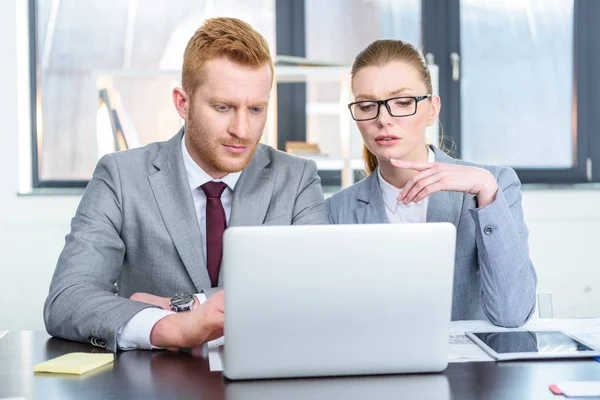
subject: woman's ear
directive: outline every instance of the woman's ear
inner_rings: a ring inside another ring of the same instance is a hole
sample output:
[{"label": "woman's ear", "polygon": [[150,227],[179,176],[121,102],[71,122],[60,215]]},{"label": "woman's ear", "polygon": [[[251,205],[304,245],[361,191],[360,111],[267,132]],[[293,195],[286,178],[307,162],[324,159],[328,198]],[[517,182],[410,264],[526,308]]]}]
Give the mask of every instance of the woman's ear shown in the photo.
[{"label": "woman's ear", "polygon": [[433,95],[431,99],[431,109],[427,124],[427,126],[431,126],[434,124],[438,117],[440,112],[441,106],[441,101],[439,96],[437,95]]}]

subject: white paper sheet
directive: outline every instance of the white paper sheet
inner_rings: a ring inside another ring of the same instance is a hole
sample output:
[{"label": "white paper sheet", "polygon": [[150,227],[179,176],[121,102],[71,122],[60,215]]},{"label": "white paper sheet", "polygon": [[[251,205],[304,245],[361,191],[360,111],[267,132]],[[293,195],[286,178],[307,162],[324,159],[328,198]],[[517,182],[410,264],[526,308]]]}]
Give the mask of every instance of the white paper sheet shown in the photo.
[{"label": "white paper sheet", "polygon": [[450,323],[449,342],[450,342],[448,360],[450,363],[469,362],[484,362],[495,361],[482,350],[465,335],[465,331],[483,330],[496,328],[489,321],[454,321]]},{"label": "white paper sheet", "polygon": [[[450,323],[449,336],[450,341],[448,362],[452,363],[465,362],[487,362],[495,361],[469,339],[464,333],[468,331],[480,331],[491,330],[496,331],[515,330],[496,327],[488,321],[454,321]],[[571,334],[587,342],[594,347],[600,348],[600,318],[584,318],[582,319],[538,319],[531,321],[523,327],[518,329],[543,330],[562,330],[563,332]],[[223,366],[222,358],[223,350],[223,343],[210,345],[210,341],[208,346],[210,367],[211,371],[223,371]]]},{"label": "white paper sheet", "polygon": [[594,347],[600,348],[600,318],[580,318],[578,319],[540,319],[529,323],[525,325],[525,328],[533,330],[562,330],[563,332],[571,334],[587,342]]},{"label": "white paper sheet", "polygon": [[218,372],[223,371],[223,355],[224,337],[219,338],[207,343],[210,369],[211,372]]},{"label": "white paper sheet", "polygon": [[[451,323],[450,334],[450,343],[449,362],[464,362],[487,361],[492,361],[494,360],[473,343],[468,344],[469,339],[463,333],[467,331],[473,331],[490,330],[499,331],[518,330],[516,329],[506,329],[497,327],[486,321],[455,321]],[[600,348],[600,318],[581,318],[579,319],[540,319],[532,320],[524,326],[517,329],[542,330],[560,330],[566,333],[571,334],[587,342],[596,348]]]},{"label": "white paper sheet", "polygon": [[600,396],[600,381],[580,381],[578,382],[564,382],[556,384],[556,385],[562,392],[566,397],[596,397]]}]

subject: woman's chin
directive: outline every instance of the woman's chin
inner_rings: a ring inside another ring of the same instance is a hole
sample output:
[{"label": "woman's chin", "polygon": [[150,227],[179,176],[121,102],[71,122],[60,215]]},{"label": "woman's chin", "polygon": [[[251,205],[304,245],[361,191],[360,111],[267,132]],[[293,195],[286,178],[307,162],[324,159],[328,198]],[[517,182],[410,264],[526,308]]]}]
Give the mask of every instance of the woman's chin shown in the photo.
[{"label": "woman's chin", "polygon": [[398,150],[400,149],[392,150],[394,149],[390,149],[385,151],[379,151],[377,155],[376,153],[375,155],[378,159],[379,160],[389,162],[390,159],[403,159],[406,155],[406,151]]}]

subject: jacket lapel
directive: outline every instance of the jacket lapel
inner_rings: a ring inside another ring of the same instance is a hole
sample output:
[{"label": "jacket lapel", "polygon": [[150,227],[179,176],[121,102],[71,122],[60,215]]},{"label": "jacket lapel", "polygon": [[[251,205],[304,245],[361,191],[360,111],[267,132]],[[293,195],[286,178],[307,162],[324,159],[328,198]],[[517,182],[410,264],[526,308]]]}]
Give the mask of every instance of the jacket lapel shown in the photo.
[{"label": "jacket lapel", "polygon": [[357,199],[359,205],[355,212],[358,224],[381,223],[388,223],[385,211],[380,184],[379,183],[377,171],[374,171],[362,182],[360,190],[357,195]]},{"label": "jacket lapel", "polygon": [[[462,209],[464,194],[460,192],[442,191],[433,194],[429,196],[427,211],[427,222],[449,222],[453,224],[457,227],[459,222]],[[432,146],[432,148],[435,154],[435,161],[445,163],[456,164],[455,160],[436,147]]]},{"label": "jacket lapel", "polygon": [[242,173],[233,193],[232,207],[229,226],[260,226],[264,221],[272,195],[274,184],[273,170],[268,167],[270,161],[262,145],[259,145],[251,161]]},{"label": "jacket lapel", "polygon": [[[259,226],[263,223],[271,200],[274,184],[273,170],[267,167],[271,161],[264,150],[263,145],[259,145],[251,161],[243,171],[233,192],[232,208],[228,227],[239,226]],[[224,269],[221,268],[219,274],[219,286],[223,285],[223,279]]]},{"label": "jacket lapel", "polygon": [[203,252],[201,235],[194,204],[186,173],[181,151],[182,129],[160,151],[154,163],[159,170],[148,178],[157,204],[164,223],[183,262],[197,290],[211,286]]}]

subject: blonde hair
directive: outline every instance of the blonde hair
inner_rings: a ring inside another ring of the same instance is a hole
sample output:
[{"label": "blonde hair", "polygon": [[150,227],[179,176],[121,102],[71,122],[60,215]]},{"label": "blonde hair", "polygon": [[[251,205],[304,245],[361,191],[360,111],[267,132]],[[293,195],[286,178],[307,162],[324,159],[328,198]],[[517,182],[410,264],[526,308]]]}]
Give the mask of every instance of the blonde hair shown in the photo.
[{"label": "blonde hair", "polygon": [[197,30],[189,41],[185,50],[182,71],[182,87],[189,96],[193,95],[203,79],[202,68],[205,63],[212,59],[223,57],[242,65],[252,67],[260,67],[267,63],[270,67],[272,79],[274,74],[273,62],[266,39],[249,24],[239,19],[226,17],[219,17],[205,20],[202,26]]},{"label": "blonde hair", "polygon": [[[401,40],[381,39],[373,42],[358,54],[354,60],[351,70],[351,77],[354,79],[355,74],[362,69],[369,66],[382,66],[393,61],[403,61],[413,66],[419,73],[429,93],[432,93],[432,85],[430,72],[426,62],[422,54],[416,47],[409,43]],[[365,164],[365,173],[370,174],[378,167],[378,160],[370,151],[367,147],[363,145],[363,157]]]}]

